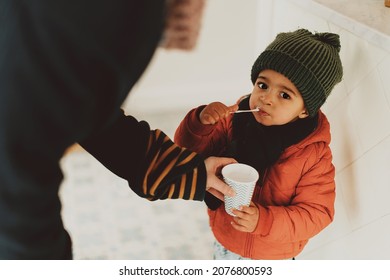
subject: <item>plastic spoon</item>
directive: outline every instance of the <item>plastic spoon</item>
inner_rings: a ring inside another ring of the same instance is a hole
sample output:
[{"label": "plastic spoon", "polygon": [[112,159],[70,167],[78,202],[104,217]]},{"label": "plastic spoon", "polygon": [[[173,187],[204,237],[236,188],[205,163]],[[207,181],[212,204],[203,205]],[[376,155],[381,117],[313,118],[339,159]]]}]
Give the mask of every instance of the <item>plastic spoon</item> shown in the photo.
[{"label": "plastic spoon", "polygon": [[230,112],[233,113],[241,113],[254,112],[259,111],[259,110],[258,106],[257,108],[248,110],[238,110],[234,112]]}]

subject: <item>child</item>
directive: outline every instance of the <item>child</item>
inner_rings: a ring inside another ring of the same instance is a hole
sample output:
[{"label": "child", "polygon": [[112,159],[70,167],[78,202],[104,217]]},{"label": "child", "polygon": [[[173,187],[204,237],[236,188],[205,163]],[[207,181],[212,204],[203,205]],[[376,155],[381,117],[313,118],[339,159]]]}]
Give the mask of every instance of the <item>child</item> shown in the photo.
[{"label": "child", "polygon": [[[191,110],[181,123],[175,134],[175,143],[205,155],[232,156],[239,162],[248,164],[256,168],[260,175],[249,207],[244,206],[233,211],[236,217],[229,216],[224,209],[223,202],[209,195],[204,199],[207,205],[211,228],[216,240],[214,259],[284,259],[293,258],[301,252],[310,238],[316,235],[332,222],[334,215],[335,185],[335,169],[332,163],[332,154],[329,146],[331,138],[329,122],[320,109],[336,84],[341,81],[343,72],[339,55],[340,47],[339,35],[331,33],[312,33],[303,28],[292,32],[278,34],[276,38],[255,61],[251,73],[251,79],[254,86],[250,95],[242,97],[236,105],[230,106],[217,102]],[[233,114],[237,109],[246,110],[259,108],[257,112]]]}]

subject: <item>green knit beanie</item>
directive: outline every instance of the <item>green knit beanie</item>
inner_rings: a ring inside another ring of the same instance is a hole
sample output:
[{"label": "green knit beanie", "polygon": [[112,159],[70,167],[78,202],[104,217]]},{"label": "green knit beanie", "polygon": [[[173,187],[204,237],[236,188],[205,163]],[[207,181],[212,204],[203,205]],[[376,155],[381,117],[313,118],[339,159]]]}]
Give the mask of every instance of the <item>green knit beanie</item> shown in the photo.
[{"label": "green knit beanie", "polygon": [[321,106],[322,106],[336,84],[342,80],[343,73],[342,64],[339,56],[340,44],[339,35],[332,33],[312,33],[305,29],[299,29],[295,31],[278,34],[273,42],[262,52],[253,65],[251,72],[251,78],[253,85],[262,70],[270,69],[282,74],[290,80],[297,88],[302,96],[310,117],[315,116]]}]

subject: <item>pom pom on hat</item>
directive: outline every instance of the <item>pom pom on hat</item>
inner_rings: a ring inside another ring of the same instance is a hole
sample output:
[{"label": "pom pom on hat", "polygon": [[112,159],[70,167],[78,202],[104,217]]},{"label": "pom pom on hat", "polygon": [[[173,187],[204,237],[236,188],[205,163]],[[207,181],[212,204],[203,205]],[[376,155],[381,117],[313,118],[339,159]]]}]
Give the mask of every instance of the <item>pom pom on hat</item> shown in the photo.
[{"label": "pom pom on hat", "polygon": [[251,74],[252,83],[254,84],[260,72],[264,70],[269,69],[279,72],[288,78],[297,88],[301,94],[310,117],[315,116],[319,109],[324,103],[336,84],[342,80],[343,72],[342,65],[339,54],[341,46],[340,44],[339,35],[332,33],[312,33],[305,29],[299,29],[293,32],[287,32],[278,34],[275,39],[259,56],[252,67]]}]

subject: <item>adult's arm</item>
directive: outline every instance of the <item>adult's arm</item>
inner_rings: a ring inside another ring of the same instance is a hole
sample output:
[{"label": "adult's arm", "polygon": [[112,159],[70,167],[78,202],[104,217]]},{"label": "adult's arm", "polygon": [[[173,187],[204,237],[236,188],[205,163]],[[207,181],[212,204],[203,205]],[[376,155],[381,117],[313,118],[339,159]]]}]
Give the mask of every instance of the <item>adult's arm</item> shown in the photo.
[{"label": "adult's arm", "polygon": [[131,188],[140,196],[151,200],[173,198],[193,200],[203,200],[206,188],[206,171],[203,157],[185,148],[180,147],[173,143],[168,136],[164,134],[161,130],[150,130],[149,125],[144,121],[139,122],[134,118],[130,116],[126,116],[122,113],[112,125],[103,130],[91,135],[89,138],[80,143],[83,147],[93,155],[103,164],[114,173],[128,181]]},{"label": "adult's arm", "polygon": [[[203,105],[189,111],[181,122],[176,130],[174,138],[176,143],[184,147],[189,147],[193,150],[205,156],[211,156],[220,155],[228,143],[229,125],[230,122],[225,119],[220,120],[216,125],[205,125],[200,122],[199,117],[200,112],[206,107]],[[208,192],[205,195],[204,201],[211,210],[216,210],[222,203],[222,196],[218,197]]]},{"label": "adult's arm", "polygon": [[160,40],[163,24],[165,0],[120,0],[112,2],[104,0],[65,1],[61,0],[0,0],[0,226],[0,259],[54,259],[71,258],[71,242],[61,220],[61,202],[57,194],[63,177],[59,164],[63,151],[73,143],[84,140],[95,131],[109,127],[115,122],[118,110],[132,87],[146,68]]}]

